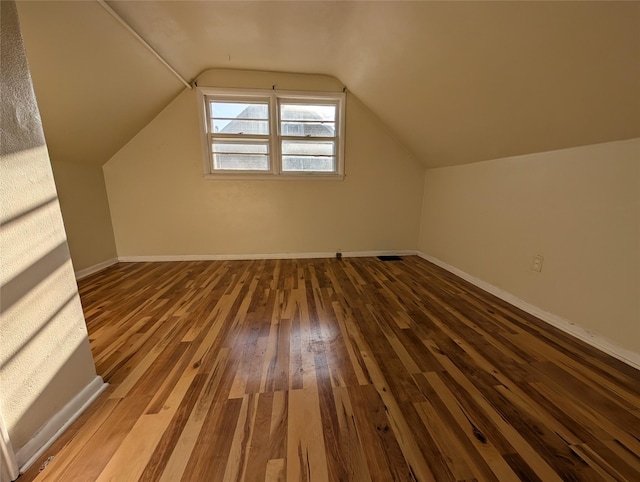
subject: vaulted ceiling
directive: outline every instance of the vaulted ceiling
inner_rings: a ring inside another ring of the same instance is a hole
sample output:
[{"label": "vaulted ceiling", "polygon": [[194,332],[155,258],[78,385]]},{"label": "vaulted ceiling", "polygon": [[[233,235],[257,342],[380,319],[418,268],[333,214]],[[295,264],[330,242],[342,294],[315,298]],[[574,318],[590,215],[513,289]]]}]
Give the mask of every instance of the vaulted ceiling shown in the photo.
[{"label": "vaulted ceiling", "polygon": [[[269,2],[112,1],[108,4],[144,38],[188,81],[210,67],[328,74],[337,77],[381,119],[400,141],[428,167],[451,165],[616,140],[640,137],[640,2]],[[17,3],[24,39],[52,160],[103,164],[186,87],[95,1]]]}]

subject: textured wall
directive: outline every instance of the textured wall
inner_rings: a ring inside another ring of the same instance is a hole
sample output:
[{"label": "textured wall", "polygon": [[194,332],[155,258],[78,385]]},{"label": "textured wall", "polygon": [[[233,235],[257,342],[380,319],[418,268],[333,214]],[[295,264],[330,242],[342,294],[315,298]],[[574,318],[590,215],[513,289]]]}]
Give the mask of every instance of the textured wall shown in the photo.
[{"label": "textured wall", "polygon": [[[490,161],[464,166],[427,170],[420,247],[424,252],[512,294],[540,308],[564,318],[629,350],[640,353],[640,139],[636,139]],[[529,269],[534,255],[544,255],[542,271],[538,273]]]},{"label": "textured wall", "polygon": [[[119,256],[246,254],[266,254],[353,251],[416,249],[418,238],[424,169],[384,128],[378,119],[354,96],[348,94],[346,109],[345,180],[204,180],[203,175],[203,157],[200,137],[196,91],[185,91],[103,167]],[[282,90],[342,91],[342,85],[334,78],[319,76],[232,71],[209,71],[197,81],[202,86],[269,88],[274,84]]]},{"label": "textured wall", "polygon": [[18,451],[55,414],[96,377],[55,188],[39,115],[24,54],[14,2],[1,1],[1,27],[0,77],[2,94],[0,148],[0,251],[2,258],[0,273],[0,412],[4,418],[13,447]]}]

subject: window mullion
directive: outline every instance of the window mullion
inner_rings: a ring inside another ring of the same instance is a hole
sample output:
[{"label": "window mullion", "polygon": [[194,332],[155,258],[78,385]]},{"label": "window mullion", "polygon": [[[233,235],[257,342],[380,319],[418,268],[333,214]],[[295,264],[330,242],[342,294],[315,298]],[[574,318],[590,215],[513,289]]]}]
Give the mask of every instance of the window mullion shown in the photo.
[{"label": "window mullion", "polygon": [[272,93],[270,100],[270,129],[271,139],[272,161],[272,173],[279,175],[282,171],[281,144],[280,138],[279,100],[276,94]]},{"label": "window mullion", "polygon": [[211,139],[226,140],[235,140],[233,139],[242,140],[257,140],[270,141],[270,135],[250,134],[238,134],[214,133],[210,133]]},{"label": "window mullion", "polygon": [[288,135],[290,136],[280,136],[281,140],[302,141],[331,141],[336,142],[338,138],[337,136],[329,137],[331,136],[294,136]]}]

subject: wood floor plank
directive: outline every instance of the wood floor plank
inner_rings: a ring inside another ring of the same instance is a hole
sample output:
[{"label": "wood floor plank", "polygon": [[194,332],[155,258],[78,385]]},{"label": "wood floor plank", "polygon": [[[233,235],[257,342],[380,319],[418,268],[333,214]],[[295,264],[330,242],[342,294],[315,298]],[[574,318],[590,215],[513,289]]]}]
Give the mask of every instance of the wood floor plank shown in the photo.
[{"label": "wood floor plank", "polygon": [[340,452],[345,463],[341,468],[345,475],[343,479],[350,480],[356,480],[364,482],[372,480],[367,464],[362,441],[355,418],[354,410],[346,387],[338,387],[333,390],[335,400],[336,414],[339,432],[336,436],[338,443],[337,448]]},{"label": "wood floor plank", "polygon": [[403,411],[395,398],[391,392],[387,381],[374,360],[366,351],[363,356],[369,372],[372,377],[373,383],[385,406],[391,427],[401,449],[404,457],[409,467],[409,471],[417,481],[435,480],[427,462],[421,454],[413,433],[404,416]]},{"label": "wood floor plank", "polygon": [[249,462],[250,448],[253,436],[255,432],[255,420],[259,400],[258,395],[243,395],[241,406],[233,436],[225,470],[223,480],[229,482],[233,481],[244,480]]},{"label": "wood floor plank", "polygon": [[270,459],[267,463],[265,477],[265,482],[285,482],[286,478],[286,471],[285,473],[286,466],[285,459]]},{"label": "wood floor plank", "polygon": [[295,481],[316,482],[329,480],[328,475],[327,461],[322,430],[318,392],[309,388],[305,388],[297,390],[290,390],[289,395],[288,407],[287,461],[287,481]]},{"label": "wood floor plank", "polygon": [[[518,478],[513,469],[507,462],[504,456],[512,452],[512,446],[502,441],[504,438],[493,438],[479,417],[458,401],[453,393],[442,382],[438,374],[431,372],[422,375],[429,388],[425,393],[434,392],[429,398],[434,404],[440,404],[440,415],[445,421],[448,417],[442,415],[443,409],[448,411],[455,422],[455,424],[450,421],[447,425],[450,430],[463,434],[472,445],[490,470],[500,481],[517,480]],[[471,450],[467,449],[468,456],[473,460],[475,453]],[[489,478],[492,476],[484,471],[484,476]],[[481,468],[482,464],[477,463]],[[476,474],[477,478],[481,474]]]},{"label": "wood floor plank", "polygon": [[463,447],[459,442],[452,431],[444,424],[441,417],[429,402],[430,401],[426,400],[414,404],[418,414],[427,430],[429,431],[437,447],[440,454],[448,454],[442,458],[446,463],[448,470],[448,474],[451,474],[453,480],[469,480],[475,478],[479,480],[486,480],[475,475],[481,473],[480,469],[474,462],[472,458],[468,458]]},{"label": "wood floor plank", "polygon": [[253,422],[253,431],[251,440],[247,447],[247,461],[246,468],[243,479],[238,480],[264,480],[267,476],[266,472],[268,463],[270,459],[270,427],[272,418],[274,394],[273,392],[256,394],[257,403],[255,415]]},{"label": "wood floor plank", "polygon": [[142,415],[131,429],[96,480],[96,482],[101,482],[117,480],[128,481],[135,481],[139,480],[170,420],[170,413],[149,415]]},{"label": "wood floor plank", "polygon": [[363,385],[361,386],[347,388],[354,412],[354,420],[356,424],[372,480],[377,482],[394,481],[403,481],[412,480],[409,468],[403,456],[397,439],[391,429],[385,406],[379,394],[373,385]]},{"label": "wood floor plank", "polygon": [[575,339],[423,259],[412,256],[394,262],[371,258],[119,263],[78,282],[97,372],[112,385],[21,477],[19,482],[46,481],[283,482],[484,481],[640,481],[640,372]]},{"label": "wood floor plank", "polygon": [[273,398],[271,418],[269,433],[269,460],[286,460],[288,417],[288,392],[279,391],[273,393]]}]

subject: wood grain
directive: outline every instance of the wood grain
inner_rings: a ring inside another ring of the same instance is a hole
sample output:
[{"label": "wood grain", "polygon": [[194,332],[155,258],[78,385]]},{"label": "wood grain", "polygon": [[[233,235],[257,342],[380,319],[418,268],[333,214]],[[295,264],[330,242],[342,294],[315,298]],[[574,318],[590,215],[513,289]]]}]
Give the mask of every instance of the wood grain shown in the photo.
[{"label": "wood grain", "polygon": [[[19,481],[268,481],[483,481],[640,480],[640,373],[418,257],[407,257],[402,260],[384,262],[374,258],[147,263],[118,264],[78,282],[97,371],[112,385]],[[39,473],[39,467],[49,457],[54,459]]]}]

